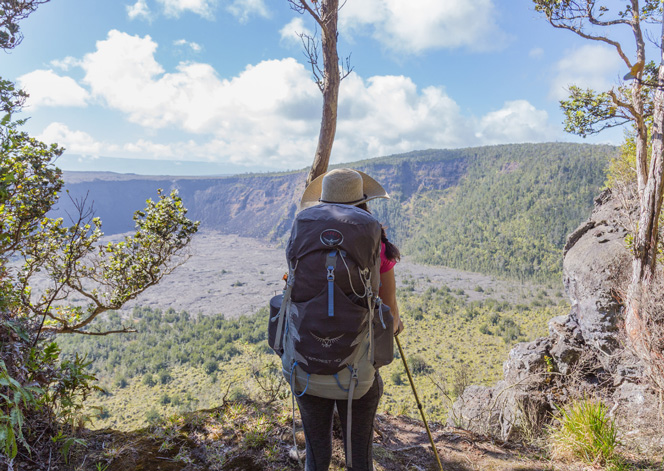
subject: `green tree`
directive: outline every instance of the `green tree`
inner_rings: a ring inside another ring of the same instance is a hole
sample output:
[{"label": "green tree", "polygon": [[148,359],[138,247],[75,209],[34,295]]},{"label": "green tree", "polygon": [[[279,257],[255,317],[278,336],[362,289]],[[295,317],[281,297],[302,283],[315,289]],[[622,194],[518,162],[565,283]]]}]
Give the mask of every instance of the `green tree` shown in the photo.
[{"label": "green tree", "polygon": [[[63,187],[62,173],[53,163],[64,150],[55,144],[48,145],[29,136],[20,126],[26,121],[17,118],[27,95],[9,81],[0,79],[0,462],[11,464],[19,452],[19,446],[30,452],[30,441],[45,435],[24,433],[39,428],[66,433],[68,424],[73,425],[82,402],[96,388],[93,376],[84,371],[89,361],[77,355],[71,360],[59,361],[60,350],[52,338],[59,333],[78,333],[97,335],[131,331],[123,326],[105,331],[96,330],[92,322],[103,312],[120,307],[154,284],[187,258],[184,252],[199,224],[186,218],[186,210],[176,192],[167,195],[159,191],[157,200],[148,200],[146,208],[134,214],[135,233],[118,242],[102,243],[101,221],[92,214],[85,201],[76,201],[78,212],[67,222],[46,216],[58,199]],[[18,22],[46,1],[4,1],[0,6],[0,49],[13,49],[21,40]],[[87,300],[84,304],[75,306],[68,303],[68,296],[75,293]],[[36,276],[47,279],[46,287],[38,289],[34,283]]]},{"label": "green tree", "polygon": [[50,0],[3,0],[0,4],[0,49],[7,50],[12,49],[20,44],[23,37],[20,31],[19,22],[27,17],[36,10],[38,6],[47,2]]},{"label": "green tree", "polygon": [[[661,352],[653,351],[649,342],[648,322],[641,308],[644,293],[648,292],[656,267],[659,244],[659,222],[664,191],[664,29],[659,34],[659,43],[652,41],[657,48],[658,65],[648,60],[644,37],[656,38],[659,33],[649,30],[651,24],[664,28],[662,0],[624,0],[610,5],[596,0],[533,0],[536,10],[543,13],[552,26],[569,30],[586,39],[611,45],[630,71],[623,79],[630,81],[608,91],[599,93],[572,87],[570,99],[560,102],[566,113],[566,130],[583,135],[600,131],[610,126],[630,122],[634,125],[635,168],[637,177],[637,205],[639,209],[638,222],[633,239],[632,275],[626,298],[625,329],[638,354],[647,361],[655,356],[661,359]],[[620,27],[632,31],[632,38],[628,41],[619,36]],[[633,46],[633,56],[625,51]],[[650,157],[647,149],[649,141],[651,146]],[[647,135],[652,125],[652,136]]]}]

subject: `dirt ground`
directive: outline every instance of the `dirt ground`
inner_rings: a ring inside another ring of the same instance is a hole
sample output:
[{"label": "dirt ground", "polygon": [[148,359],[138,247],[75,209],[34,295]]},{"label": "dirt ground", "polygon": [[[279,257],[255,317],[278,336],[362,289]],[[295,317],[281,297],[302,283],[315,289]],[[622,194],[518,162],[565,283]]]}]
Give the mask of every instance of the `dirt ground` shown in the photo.
[{"label": "dirt ground", "polygon": [[[276,408],[268,404],[243,403],[230,403],[219,408],[192,413],[184,417],[169,418],[161,424],[149,428],[127,433],[110,430],[86,431],[82,436],[88,444],[73,451],[69,466],[53,466],[48,469],[64,471],[204,471],[278,471],[302,469],[294,452],[290,410]],[[431,423],[431,428],[443,471],[583,471],[600,470],[605,468],[585,464],[556,462],[547,458],[545,450],[522,444],[501,442],[463,430]],[[378,415],[375,423],[374,452],[374,464],[376,471],[433,471],[439,469],[422,422],[402,416]],[[340,426],[337,420],[334,430],[334,443],[331,470],[345,470]],[[637,462],[626,455],[626,470],[664,470],[661,462]],[[298,447],[304,449],[304,440],[299,420],[296,424]],[[16,471],[32,469],[28,467],[17,467]]]}]

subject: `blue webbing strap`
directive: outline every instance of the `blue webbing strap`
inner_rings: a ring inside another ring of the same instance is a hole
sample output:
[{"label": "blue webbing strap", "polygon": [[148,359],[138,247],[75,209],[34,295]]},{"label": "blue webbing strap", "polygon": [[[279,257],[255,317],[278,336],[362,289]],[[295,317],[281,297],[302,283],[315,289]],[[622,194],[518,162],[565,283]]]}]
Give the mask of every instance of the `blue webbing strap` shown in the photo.
[{"label": "blue webbing strap", "polygon": [[306,392],[308,388],[310,375],[311,374],[307,373],[307,382],[305,387],[303,391],[299,394],[298,395],[295,391],[295,386],[293,378],[293,374],[296,366],[297,366],[297,362],[294,362],[292,367],[291,370],[290,376],[291,390],[292,394],[296,397],[299,397],[303,396]]},{"label": "blue webbing strap", "polygon": [[333,318],[334,314],[334,278],[335,280],[334,270],[336,265],[336,261],[337,251],[333,249],[328,255],[326,259],[327,276],[328,286],[328,316]]},{"label": "blue webbing strap", "polygon": [[[348,388],[344,388],[339,381],[338,374],[336,373],[333,375],[340,389],[341,389],[345,392],[348,392],[349,390]],[[346,367],[351,371],[351,376],[353,372],[353,371],[352,367],[350,365]]]}]

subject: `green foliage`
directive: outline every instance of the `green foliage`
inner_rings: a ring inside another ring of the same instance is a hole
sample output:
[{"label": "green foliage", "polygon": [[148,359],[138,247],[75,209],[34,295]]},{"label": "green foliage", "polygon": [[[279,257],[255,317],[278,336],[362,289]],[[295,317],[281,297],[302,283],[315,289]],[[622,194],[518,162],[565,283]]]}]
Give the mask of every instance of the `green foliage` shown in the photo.
[{"label": "green foliage", "polygon": [[430,373],[432,370],[431,366],[427,364],[426,360],[422,356],[418,355],[414,355],[408,358],[409,368],[414,375]]},{"label": "green foliage", "polygon": [[472,383],[472,377],[469,365],[462,361],[461,361],[457,367],[454,370],[452,389],[452,393],[454,397],[460,397],[468,386]]},{"label": "green foliage", "polygon": [[[98,417],[93,426],[126,429],[144,427],[149,410],[161,416],[217,406],[227,401],[244,397],[279,403],[286,398],[288,387],[284,382],[279,362],[266,344],[267,309],[261,309],[256,315],[227,320],[220,316],[191,316],[185,312],[137,307],[130,313],[109,313],[98,320],[99,328],[113,330],[122,325],[130,325],[139,332],[115,336],[65,336],[59,340],[65,358],[77,352],[94,360],[89,369],[109,391],[109,395],[95,394],[88,402],[89,407],[100,406],[108,409],[109,417]],[[454,293],[447,286],[431,287],[424,291],[399,291],[399,306],[407,329],[400,338],[407,358],[417,371],[415,378],[418,390],[433,420],[444,421],[448,405],[447,400],[429,379],[434,377],[447,384],[463,383],[459,372],[473,372],[465,380],[489,385],[501,377],[504,357],[515,341],[524,341],[546,334],[546,320],[562,313],[567,307],[552,307],[548,297],[544,299],[547,307],[515,306],[506,301],[487,300],[470,302]],[[418,416],[401,359],[380,370],[386,384],[381,411]],[[507,344],[502,337],[501,325],[517,325],[522,333]],[[479,329],[480,324],[488,324],[496,335],[481,335]],[[120,375],[127,379],[127,387],[120,389],[112,383]],[[205,364],[214,361],[218,366],[217,371],[207,374]],[[535,297],[536,288],[528,288],[523,296]],[[165,405],[160,403],[165,394],[171,401]],[[232,357],[224,358],[231,348],[236,352]],[[546,296],[540,289],[536,296]],[[472,310],[473,316],[465,315]]]},{"label": "green foliage", "polygon": [[403,379],[402,372],[398,371],[394,370],[396,371],[393,371],[390,377],[392,383],[398,386],[403,385],[404,383]]},{"label": "green foliage", "polygon": [[267,310],[262,310],[255,315],[234,320],[217,316],[209,317],[199,316],[192,318],[186,311],[178,312],[172,309],[166,311],[156,310],[146,307],[136,307],[126,318],[110,315],[98,322],[98,329],[117,330],[123,325],[131,325],[137,332],[118,336],[80,337],[62,337],[59,342],[67,356],[78,352],[93,360],[92,373],[106,376],[113,370],[112,379],[119,373],[130,382],[135,378],[148,385],[154,382],[165,385],[173,381],[172,368],[177,365],[202,368],[208,376],[217,371],[220,362],[228,361],[242,352],[238,344],[246,343],[257,346],[266,341],[266,326]]},{"label": "green foliage", "polygon": [[[618,155],[610,160],[607,170],[607,178],[605,183],[605,187],[612,188],[625,185],[634,185],[637,179],[636,170],[636,146],[634,133],[630,133],[626,135],[625,141],[621,147]],[[648,153],[650,155],[650,147]]]},{"label": "green foliage", "polygon": [[210,375],[218,370],[218,362],[213,359],[209,359],[211,360],[206,361],[204,365],[203,366],[206,373]]},{"label": "green foliage", "polygon": [[565,115],[565,131],[571,133],[586,137],[591,134],[599,133],[605,129],[621,125],[629,121],[629,118],[618,114],[619,111],[608,93],[597,93],[591,89],[582,89],[573,85],[569,89],[570,95],[568,99],[560,102],[563,111]]},{"label": "green foliage", "polygon": [[[182,260],[178,255],[197,230],[198,224],[186,218],[186,210],[177,194],[164,195],[160,191],[158,201],[147,200],[146,209],[133,215],[137,231],[120,242],[101,245],[101,221],[94,217],[84,201],[74,202],[77,210],[68,226],[63,219],[48,218],[47,214],[58,200],[63,184],[60,170],[52,164],[63,151],[57,144],[47,145],[19,130],[26,120],[13,120],[14,114],[20,111],[27,95],[8,81],[0,80],[0,460],[13,460],[22,449],[28,453],[35,448],[29,441],[50,438],[43,431],[56,429],[57,435],[51,437],[60,447],[66,461],[70,446],[78,441],[68,436],[85,416],[81,416],[82,405],[91,393],[100,391],[88,369],[89,359],[76,353],[61,360],[59,347],[52,341],[54,333],[90,332],[90,323],[102,312],[121,306],[158,281]],[[16,22],[25,17],[43,1],[29,1],[4,3],[0,10],[0,49],[12,48],[21,40]],[[78,292],[90,303],[86,306],[72,306],[66,303],[67,294]],[[44,290],[35,288],[33,280],[37,274],[46,281]],[[36,428],[42,428],[42,433],[31,433]],[[126,385],[119,375],[119,385]]]},{"label": "green foliage", "polygon": [[80,417],[82,403],[91,392],[100,390],[92,383],[97,379],[86,371],[89,365],[85,358],[75,354],[71,359],[59,362],[60,349],[54,342],[43,342],[33,345],[33,339],[26,327],[30,325],[14,318],[7,319],[7,313],[0,315],[0,453],[11,459],[17,455],[19,443],[29,452],[31,447],[26,437],[25,424],[35,422],[35,415],[46,421],[56,420],[59,427],[59,434],[64,433],[63,426],[67,431]]},{"label": "green foliage", "polygon": [[19,22],[26,18],[37,9],[40,4],[46,3],[50,0],[20,0],[22,1],[3,2],[0,6],[0,48],[4,51],[12,49],[19,45],[23,37],[20,31]]},{"label": "green foliage", "polygon": [[153,407],[147,411],[146,416],[145,418],[148,424],[153,425],[157,423],[161,418],[161,417],[158,411]]},{"label": "green foliage", "polygon": [[17,442],[20,442],[29,448],[23,434],[23,428],[24,416],[23,409],[28,406],[32,406],[36,405],[35,393],[40,393],[39,389],[33,386],[24,387],[17,381],[10,376],[4,361],[0,361],[0,383],[3,393],[0,393],[0,397],[3,401],[0,410],[0,448],[6,456],[12,459],[16,456],[18,451]]},{"label": "green foliage", "polygon": [[549,441],[553,455],[557,458],[575,460],[580,460],[586,463],[603,465],[612,464],[617,464],[620,460],[616,452],[618,430],[613,420],[607,416],[608,408],[600,400],[583,399],[572,403],[565,407],[558,407],[558,425],[551,427]]},{"label": "green foliage", "polygon": [[65,435],[61,431],[50,439],[57,445],[59,445],[60,453],[63,457],[66,464],[68,464],[68,459],[70,450],[73,445],[85,446],[87,443],[85,440]]},{"label": "green foliage", "polygon": [[[547,281],[560,279],[562,268],[562,251],[566,238],[590,213],[594,199],[604,182],[604,169],[610,156],[616,154],[613,147],[553,144],[523,145],[456,150],[452,154],[464,172],[458,183],[447,188],[418,191],[411,200],[402,199],[393,212],[393,207],[401,196],[392,194],[392,203],[375,202],[371,208],[377,218],[389,226],[389,234],[406,253],[414,255],[415,261],[525,280]],[[414,172],[418,167],[414,164],[436,159],[451,158],[450,151],[430,151],[422,156],[416,155],[403,162],[404,172]],[[381,161],[366,169],[370,172],[379,173]]]}]

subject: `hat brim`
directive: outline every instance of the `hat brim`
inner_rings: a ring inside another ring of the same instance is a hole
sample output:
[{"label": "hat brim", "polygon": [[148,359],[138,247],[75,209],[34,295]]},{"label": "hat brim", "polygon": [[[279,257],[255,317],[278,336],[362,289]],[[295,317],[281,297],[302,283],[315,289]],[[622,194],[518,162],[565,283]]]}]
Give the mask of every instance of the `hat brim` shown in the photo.
[{"label": "hat brim", "polygon": [[[383,198],[390,199],[389,195],[383,187],[374,179],[365,173],[358,170],[354,170],[360,174],[363,180],[363,188],[364,198],[351,204],[358,205],[377,198]],[[321,203],[320,199],[322,192],[322,182],[326,174],[321,175],[312,181],[305,190],[299,205],[300,210],[316,205]]]}]

